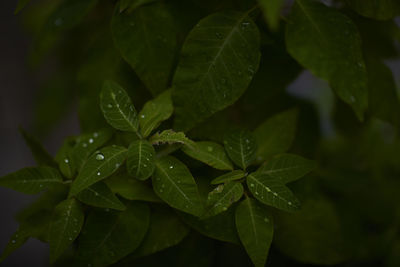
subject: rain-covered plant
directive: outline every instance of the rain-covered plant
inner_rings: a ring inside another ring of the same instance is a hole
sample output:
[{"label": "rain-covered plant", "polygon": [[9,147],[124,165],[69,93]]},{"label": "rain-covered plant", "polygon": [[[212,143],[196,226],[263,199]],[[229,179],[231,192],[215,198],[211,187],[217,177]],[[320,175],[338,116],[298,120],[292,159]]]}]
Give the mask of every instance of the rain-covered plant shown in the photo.
[{"label": "rain-covered plant", "polygon": [[[64,0],[59,5],[49,0],[32,6],[25,18],[27,22],[42,21],[31,27],[37,36],[31,60],[37,64],[50,54],[59,61],[53,80],[42,90],[46,100],[39,100],[36,126],[43,130],[59,118],[70,101],[78,97],[82,135],[67,138],[55,157],[50,156],[33,136],[21,131],[38,164],[7,175],[0,179],[0,185],[28,194],[42,193],[36,201],[16,215],[20,226],[3,252],[1,261],[32,237],[50,243],[50,263],[56,266],[295,266],[299,263],[319,265],[374,263],[383,261],[395,267],[400,244],[397,230],[400,222],[400,211],[394,204],[394,195],[387,197],[400,182],[392,177],[400,173],[399,164],[392,156],[400,146],[396,132],[399,116],[399,105],[392,73],[382,60],[399,56],[394,41],[399,40],[400,31],[392,19],[400,13],[398,0],[375,1],[371,0],[324,1],[308,0],[225,0],[221,1],[135,0],[105,1],[87,0]],[[324,94],[308,94],[316,107],[297,97],[305,94],[293,88],[285,90],[304,68],[314,75],[310,78]],[[373,190],[375,204],[366,204]],[[19,1],[19,11],[30,1]],[[379,246],[389,246],[390,250],[378,250]],[[375,227],[373,235],[367,226]]]}]

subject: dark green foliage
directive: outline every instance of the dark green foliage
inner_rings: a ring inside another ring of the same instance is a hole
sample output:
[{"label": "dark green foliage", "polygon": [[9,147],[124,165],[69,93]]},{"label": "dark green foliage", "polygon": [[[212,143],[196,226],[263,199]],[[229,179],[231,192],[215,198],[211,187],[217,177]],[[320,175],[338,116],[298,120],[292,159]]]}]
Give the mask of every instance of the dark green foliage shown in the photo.
[{"label": "dark green foliage", "polygon": [[57,62],[53,77],[44,83],[35,120],[42,135],[58,119],[73,101],[77,98],[82,135],[67,138],[53,158],[35,138],[21,129],[22,135],[39,167],[25,168],[0,178],[0,185],[27,194],[43,194],[15,217],[20,225],[1,255],[1,261],[32,237],[50,244],[50,261],[53,266],[185,266],[257,266],[398,266],[400,241],[399,177],[400,171],[398,127],[400,112],[396,81],[390,65],[398,58],[400,31],[393,19],[400,14],[398,0],[349,0],[337,1],[299,0],[204,0],[133,0],[99,1],[92,0],[30,1],[21,0],[16,7],[36,35],[32,61],[42,68],[48,55]]}]

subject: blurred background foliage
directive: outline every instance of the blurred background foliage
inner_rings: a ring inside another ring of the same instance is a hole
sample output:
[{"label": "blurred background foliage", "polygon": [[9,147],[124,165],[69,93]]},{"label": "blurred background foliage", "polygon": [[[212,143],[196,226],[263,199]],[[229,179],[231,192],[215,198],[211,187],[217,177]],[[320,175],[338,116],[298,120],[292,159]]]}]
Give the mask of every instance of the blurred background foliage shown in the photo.
[{"label": "blurred background foliage", "polygon": [[[275,235],[267,266],[300,266],[319,265],[352,266],[400,266],[400,198],[399,115],[398,81],[395,74],[399,72],[399,49],[400,33],[398,20],[393,19],[397,14],[377,19],[362,8],[361,1],[323,1],[329,5],[338,8],[354,21],[361,32],[369,82],[369,109],[365,120],[361,123],[348,106],[334,96],[327,83],[315,77],[299,65],[286,51],[284,37],[285,17],[293,1],[288,1],[283,5],[281,23],[277,30],[271,31],[259,14],[255,18],[261,32],[262,54],[260,66],[249,88],[235,104],[217,113],[190,131],[188,135],[194,139],[206,139],[219,141],[228,129],[242,127],[253,129],[267,118],[279,112],[295,107],[299,111],[295,141],[290,151],[318,161],[318,169],[307,177],[290,185],[302,202],[302,210],[294,215],[275,211],[276,224]],[[34,112],[33,133],[43,139],[73,109],[77,109],[82,132],[89,132],[106,126],[99,108],[98,97],[102,82],[107,79],[115,80],[128,91],[138,109],[153,96],[124,59],[114,44],[110,24],[117,1],[105,0],[66,0],[62,1],[38,0],[28,4],[18,15],[33,41],[28,64],[39,79],[42,86],[36,97],[36,104]],[[168,266],[168,262],[178,259],[180,266],[249,266],[250,262],[240,246],[214,241],[193,232],[179,245],[145,258],[133,261],[140,266]],[[213,12],[226,9],[245,10],[254,5],[255,1],[225,0],[164,0],[178,18],[177,46],[181,46],[188,32],[200,19]],[[206,176],[214,173],[197,163],[187,160],[195,171],[194,176]],[[125,12],[133,12],[134,7],[127,4]],[[126,267],[133,263],[127,260]],[[173,64],[177,64],[177,54]],[[150,4],[154,1],[141,1]]]}]

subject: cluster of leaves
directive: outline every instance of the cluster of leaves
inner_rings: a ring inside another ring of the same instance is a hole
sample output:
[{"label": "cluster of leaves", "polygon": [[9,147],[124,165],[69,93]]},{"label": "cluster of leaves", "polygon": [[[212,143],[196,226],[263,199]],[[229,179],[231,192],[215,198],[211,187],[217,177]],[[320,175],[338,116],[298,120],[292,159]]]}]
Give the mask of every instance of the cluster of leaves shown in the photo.
[{"label": "cluster of leaves", "polygon": [[[398,266],[400,211],[394,206],[399,162],[395,160],[399,143],[396,131],[400,113],[395,81],[385,61],[399,56],[395,43],[400,39],[400,30],[393,19],[400,14],[400,6],[398,0],[344,0],[328,1],[306,0],[287,1],[281,0],[125,0],[113,1],[79,0],[50,1],[42,0],[31,6],[24,19],[37,36],[31,60],[35,64],[45,61],[48,53],[58,64],[42,92],[38,104],[36,126],[44,130],[60,118],[75,97],[79,99],[78,111],[83,135],[68,138],[54,159],[27,133],[22,132],[40,167],[28,168],[1,178],[1,185],[26,193],[38,193],[47,189],[38,200],[16,216],[21,226],[3,253],[2,259],[31,237],[50,242],[50,261],[59,266],[84,265],[103,266],[115,263],[119,266],[141,263],[145,266],[166,266],[165,258],[172,266],[179,266],[180,256],[184,266],[246,266],[239,260],[241,251],[227,252],[229,243],[242,245],[255,266],[264,266],[274,234],[273,254],[268,259],[270,266],[294,265],[293,261],[316,265],[330,265],[352,260],[363,266],[368,262],[375,266],[384,261],[389,266]],[[335,94],[334,109],[326,119],[309,104],[294,98],[285,90],[303,69],[322,79]],[[334,124],[336,139],[326,140],[319,129],[326,122]],[[314,168],[314,162],[293,154],[284,154],[290,150],[318,161],[318,173],[296,181]],[[151,257],[141,262],[142,257],[164,250],[167,255],[158,263]],[[30,0],[19,1],[17,11],[21,10]],[[194,231],[210,238],[193,236]],[[180,250],[175,256],[172,246]],[[143,107],[138,114],[135,107]],[[378,247],[393,248],[384,251]]]},{"label": "cluster of leaves", "polygon": [[[173,109],[170,91],[166,91],[144,105],[143,109],[138,113],[125,90],[114,82],[105,81],[100,97],[101,109],[105,118],[115,131],[107,129],[90,134],[68,139],[53,160],[32,138],[24,134],[40,166],[26,168],[0,178],[0,185],[28,194],[35,194],[47,190],[41,198],[23,212],[30,214],[21,217],[20,226],[3,253],[2,259],[31,237],[41,238],[50,243],[50,261],[54,264],[76,240],[77,245],[73,252],[73,260],[80,264],[92,264],[96,266],[108,266],[131,254],[142,256],[157,252],[181,241],[188,232],[178,219],[167,223],[157,216],[158,209],[151,209],[152,203],[164,203],[177,211],[185,212],[181,215],[190,224],[212,223],[219,214],[219,220],[234,220],[230,225],[236,225],[237,233],[241,242],[255,265],[260,267],[265,264],[273,235],[273,221],[268,206],[290,212],[296,211],[301,204],[285,184],[303,176],[314,168],[314,163],[299,156],[284,153],[271,159],[254,171],[247,171],[257,159],[262,159],[264,153],[251,132],[242,130],[227,133],[222,146],[216,142],[204,141],[195,142],[187,138],[183,132],[175,132],[169,129],[151,135],[160,124],[172,115]],[[183,162],[169,154],[181,148],[185,154],[225,173],[210,182],[216,187],[205,196],[200,194],[196,180]],[[254,131],[259,138],[267,138],[271,135],[263,129],[268,121]],[[237,202],[234,208],[234,219],[229,215],[233,213],[227,210]],[[127,133],[123,141],[112,137]],[[44,200],[51,202],[51,206],[41,207]],[[205,234],[219,239],[206,229]],[[160,230],[168,232],[167,236],[158,234]],[[237,238],[234,233],[229,239]],[[216,228],[211,231],[222,230]]]}]

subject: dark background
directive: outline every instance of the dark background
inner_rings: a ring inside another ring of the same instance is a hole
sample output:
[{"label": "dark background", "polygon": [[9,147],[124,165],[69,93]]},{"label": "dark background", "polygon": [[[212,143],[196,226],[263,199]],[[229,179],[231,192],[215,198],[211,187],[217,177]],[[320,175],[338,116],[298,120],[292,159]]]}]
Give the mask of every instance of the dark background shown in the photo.
[{"label": "dark background", "polygon": [[[17,1],[1,0],[0,5],[0,119],[0,176],[34,164],[33,158],[18,131],[19,126],[29,130],[32,122],[35,98],[38,86],[38,82],[33,73],[26,64],[31,41],[28,34],[23,30],[18,16],[14,15],[14,11]],[[34,196],[27,196],[9,189],[0,188],[0,252],[4,249],[11,236],[17,229],[18,225],[14,218],[17,211],[30,203]],[[48,245],[31,238],[24,246],[11,255],[0,266],[13,267],[25,266],[34,267],[48,266]],[[59,123],[45,140],[44,145],[53,156],[60,145],[63,139],[67,136],[79,133],[77,117],[71,110],[69,117]]]}]

